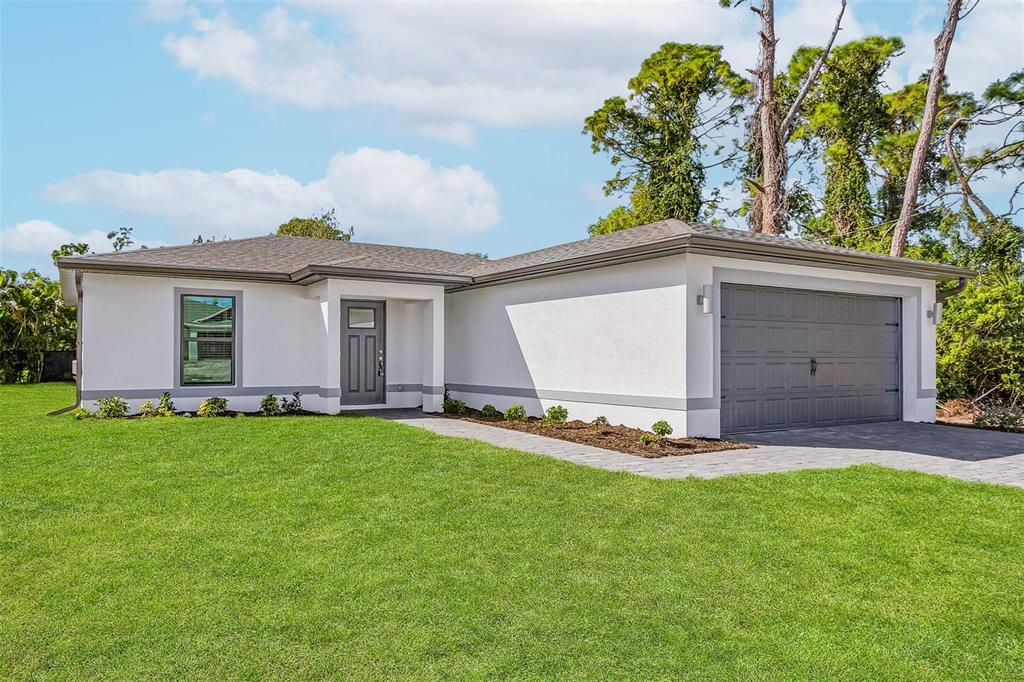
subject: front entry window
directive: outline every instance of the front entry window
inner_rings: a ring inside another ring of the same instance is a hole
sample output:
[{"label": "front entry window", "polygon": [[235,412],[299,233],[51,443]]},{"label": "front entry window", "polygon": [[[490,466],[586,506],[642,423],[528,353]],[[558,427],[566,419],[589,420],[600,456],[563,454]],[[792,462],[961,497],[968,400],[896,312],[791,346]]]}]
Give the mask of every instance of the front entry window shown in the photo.
[{"label": "front entry window", "polygon": [[181,354],[181,385],[230,385],[234,383],[235,335],[235,296],[182,295],[180,301],[182,326],[180,332]]},{"label": "front entry window", "polygon": [[375,328],[375,309],[371,308],[364,308],[350,307],[348,310],[348,327],[352,329],[371,329]]}]

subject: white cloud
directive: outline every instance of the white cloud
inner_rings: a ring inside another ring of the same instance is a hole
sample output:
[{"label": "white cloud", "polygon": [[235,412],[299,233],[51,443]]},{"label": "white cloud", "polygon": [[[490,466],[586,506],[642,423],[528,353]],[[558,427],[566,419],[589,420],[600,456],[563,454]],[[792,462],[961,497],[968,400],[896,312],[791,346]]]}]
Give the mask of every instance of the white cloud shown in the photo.
[{"label": "white cloud", "polygon": [[43,193],[47,199],[63,203],[101,203],[131,214],[160,218],[185,236],[211,232],[231,236],[267,234],[290,217],[308,215],[323,209],[335,208],[342,223],[355,225],[360,239],[411,242],[436,241],[447,236],[483,231],[500,222],[499,193],[481,173],[470,166],[438,167],[425,158],[400,152],[363,147],[351,153],[337,153],[331,159],[324,177],[308,184],[279,173],[239,169],[224,172],[180,169],[137,174],[95,169],[48,186]]},{"label": "white cloud", "polygon": [[[665,41],[719,43],[738,72],[756,61],[756,17],[745,7],[722,10],[714,1],[632,3],[528,2],[482,3],[303,3],[303,8],[321,21],[299,20],[281,6],[267,12],[258,26],[242,27],[229,12],[193,20],[185,32],[167,35],[163,46],[181,67],[194,71],[199,78],[222,78],[270,101],[317,109],[367,105],[391,107],[411,120],[416,130],[460,144],[471,143],[475,125],[508,126],[579,122],[608,96],[621,92],[644,58]],[[804,0],[779,7],[780,63],[803,42],[823,42],[831,28],[839,2]],[[851,7],[847,12],[840,43],[864,35]]]},{"label": "white cloud", "polygon": [[104,232],[97,230],[76,234],[50,221],[34,219],[15,224],[0,231],[0,250],[6,259],[10,257],[48,258],[52,252],[64,244],[86,242],[92,250],[109,250],[109,245]]}]

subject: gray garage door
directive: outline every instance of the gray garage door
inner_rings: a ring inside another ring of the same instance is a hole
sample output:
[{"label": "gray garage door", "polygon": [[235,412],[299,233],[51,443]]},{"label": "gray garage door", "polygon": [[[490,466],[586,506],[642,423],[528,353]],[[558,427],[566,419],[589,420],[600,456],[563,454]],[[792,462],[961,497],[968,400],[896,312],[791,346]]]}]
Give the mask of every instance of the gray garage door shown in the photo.
[{"label": "gray garage door", "polygon": [[723,433],[801,428],[893,420],[900,417],[900,304],[898,299],[802,290],[722,284],[721,291],[721,425]]}]

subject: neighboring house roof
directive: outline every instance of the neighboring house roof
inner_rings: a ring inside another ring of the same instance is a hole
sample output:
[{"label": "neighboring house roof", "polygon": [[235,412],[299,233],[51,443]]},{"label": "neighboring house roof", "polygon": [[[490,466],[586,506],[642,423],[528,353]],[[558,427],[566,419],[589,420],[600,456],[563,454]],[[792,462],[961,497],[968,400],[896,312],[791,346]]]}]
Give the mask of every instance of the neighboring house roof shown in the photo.
[{"label": "neighboring house roof", "polygon": [[668,220],[496,260],[438,250],[275,235],[179,246],[60,258],[58,265],[63,270],[106,271],[273,281],[306,284],[332,276],[439,283],[452,287],[470,287],[683,253],[694,253],[941,279],[974,276],[972,271],[957,267],[830,246],[802,240],[672,220]]}]

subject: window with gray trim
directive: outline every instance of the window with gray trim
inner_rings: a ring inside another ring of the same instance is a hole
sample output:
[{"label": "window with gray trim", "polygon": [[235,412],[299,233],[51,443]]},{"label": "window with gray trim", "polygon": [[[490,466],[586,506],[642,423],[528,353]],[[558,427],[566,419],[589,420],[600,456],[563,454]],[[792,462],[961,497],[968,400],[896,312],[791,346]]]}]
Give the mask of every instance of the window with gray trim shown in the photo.
[{"label": "window with gray trim", "polygon": [[180,376],[182,385],[230,385],[234,384],[236,347],[235,320],[236,300],[234,296],[182,294],[180,298]]}]

